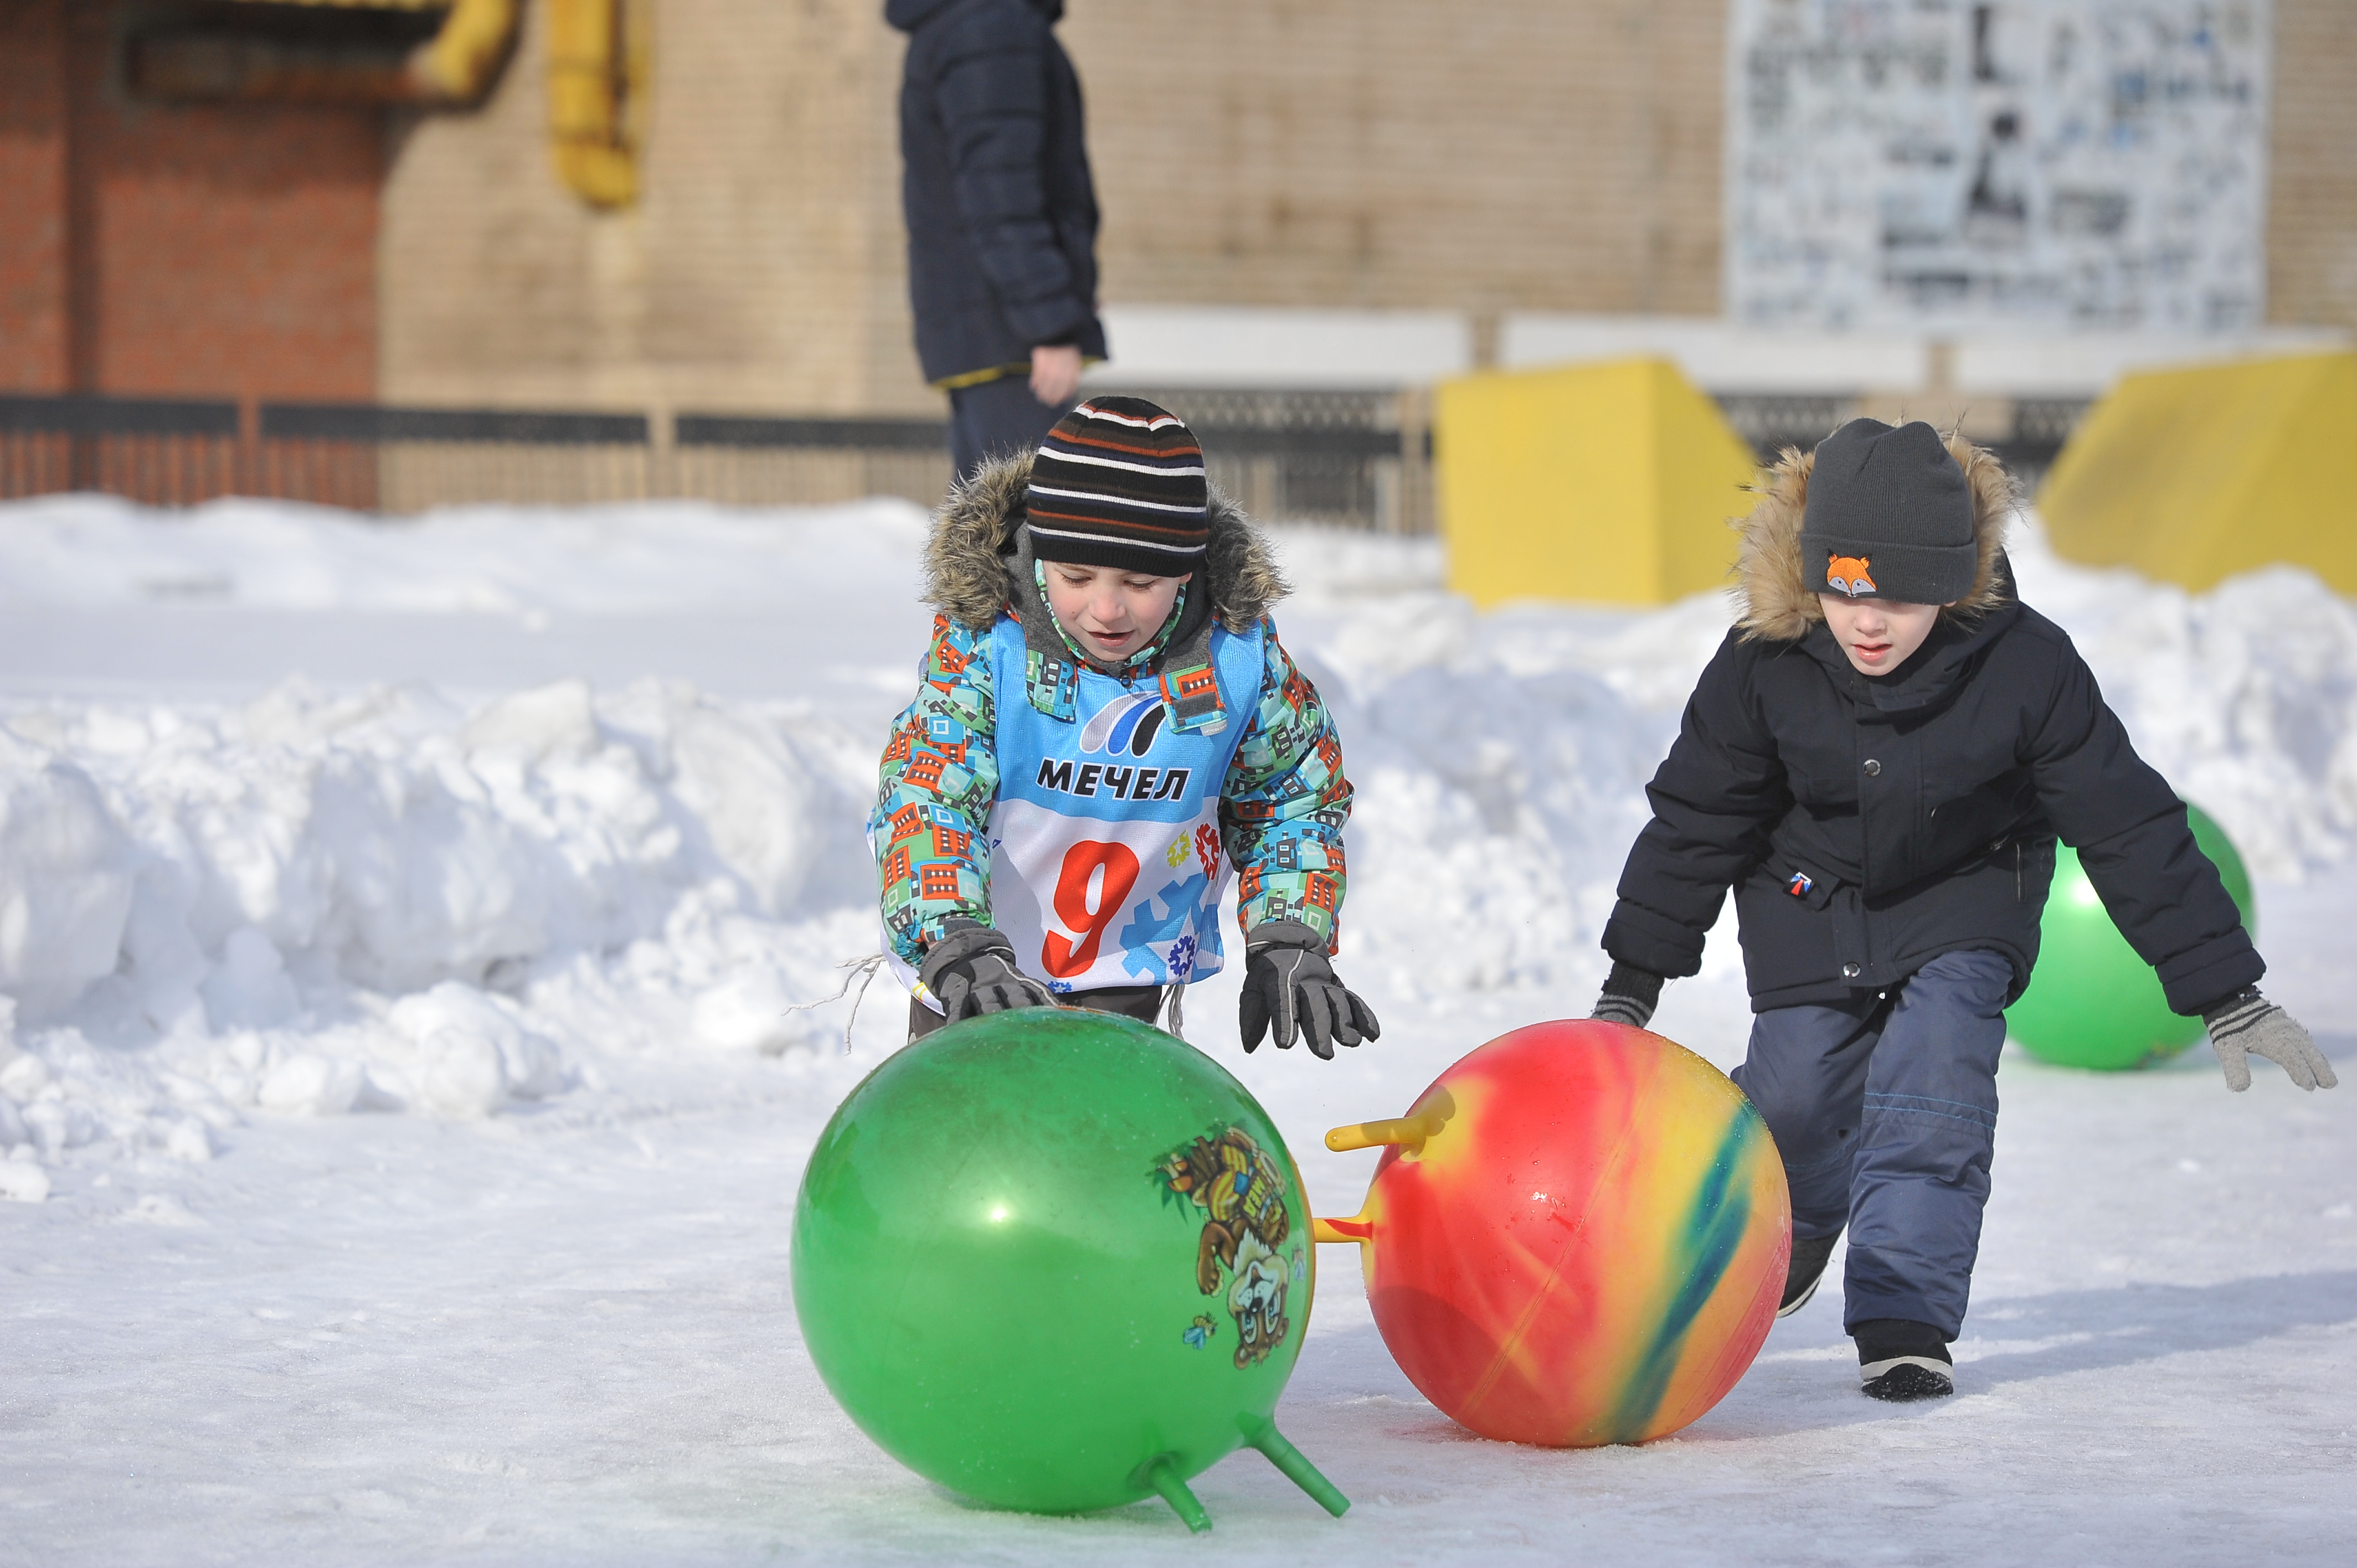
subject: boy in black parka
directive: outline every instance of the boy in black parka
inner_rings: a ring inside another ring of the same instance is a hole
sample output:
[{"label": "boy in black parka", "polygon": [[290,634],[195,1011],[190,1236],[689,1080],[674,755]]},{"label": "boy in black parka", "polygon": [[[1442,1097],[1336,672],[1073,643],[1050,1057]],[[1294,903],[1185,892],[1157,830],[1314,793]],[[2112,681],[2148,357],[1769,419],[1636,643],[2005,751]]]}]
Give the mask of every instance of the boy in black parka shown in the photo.
[{"label": "boy in black parka", "polygon": [[1673,748],[1648,789],[1654,814],[1631,851],[1602,943],[1614,961],[1594,1016],[1643,1026],[1666,978],[1694,974],[1727,891],[1733,886],[1755,1021],[1746,1062],[1734,1074],[1774,1133],[1792,1188],[1794,1241],[1783,1312],[1808,1300],[1846,1224],[1845,1316],[1868,1395],[1906,1401],[1952,1392],[1950,1344],[1961,1327],[1988,1187],[2004,1012],[2030,979],[2058,838],[2072,844],[2108,910],[2181,1014],[2202,1015],[2232,1089],[2249,1087],[2248,1053],[2276,1060],[2305,1090],[2336,1081],[2305,1029],[2255,990],[2265,969],[2214,867],[2194,843],[2183,803],[2137,755],[2065,633],[2016,598],[2001,545],[2012,489],[1993,455],[1917,422],[1895,428],[1864,418],[1772,467],[1742,532],[1739,620],[1699,680]]}]

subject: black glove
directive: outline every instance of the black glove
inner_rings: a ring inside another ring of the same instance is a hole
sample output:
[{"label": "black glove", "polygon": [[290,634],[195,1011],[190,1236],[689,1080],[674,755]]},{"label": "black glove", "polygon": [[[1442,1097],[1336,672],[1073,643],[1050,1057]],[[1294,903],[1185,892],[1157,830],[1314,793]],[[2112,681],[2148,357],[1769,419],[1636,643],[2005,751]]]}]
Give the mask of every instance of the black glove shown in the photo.
[{"label": "black glove", "polygon": [[930,946],[919,972],[920,983],[940,1003],[948,1024],[985,1014],[1059,1004],[1047,985],[1023,974],[1015,965],[1015,952],[1007,938],[994,928],[960,917],[943,921],[944,935]]},{"label": "black glove", "polygon": [[1341,985],[1325,957],[1325,940],[1305,923],[1287,920],[1265,922],[1246,934],[1247,969],[1240,1001],[1240,1030],[1246,1053],[1254,1051],[1273,1026],[1278,1047],[1290,1049],[1298,1032],[1320,1059],[1332,1059],[1335,1041],[1351,1047],[1380,1037],[1380,1026],[1369,1004]]},{"label": "black glove", "polygon": [[1656,1010],[1664,977],[1615,960],[1589,1017],[1644,1029]]}]

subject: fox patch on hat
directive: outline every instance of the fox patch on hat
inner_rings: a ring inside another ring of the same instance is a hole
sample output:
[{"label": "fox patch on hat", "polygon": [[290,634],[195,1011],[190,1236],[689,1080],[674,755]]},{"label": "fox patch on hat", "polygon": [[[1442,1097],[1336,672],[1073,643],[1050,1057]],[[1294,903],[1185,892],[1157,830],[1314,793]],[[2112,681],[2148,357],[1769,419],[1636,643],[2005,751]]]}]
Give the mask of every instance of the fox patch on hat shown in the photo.
[{"label": "fox patch on hat", "polygon": [[1852,597],[1871,596],[1879,592],[1870,575],[1871,567],[1869,559],[1830,553],[1824,577],[1828,587]]},{"label": "fox patch on hat", "polygon": [[1919,604],[1947,605],[1972,592],[1978,571],[1973,499],[1964,474],[1931,424],[1919,421],[1895,427],[1862,417],[1846,424],[1816,447],[1800,532],[1803,571],[1811,590]]}]

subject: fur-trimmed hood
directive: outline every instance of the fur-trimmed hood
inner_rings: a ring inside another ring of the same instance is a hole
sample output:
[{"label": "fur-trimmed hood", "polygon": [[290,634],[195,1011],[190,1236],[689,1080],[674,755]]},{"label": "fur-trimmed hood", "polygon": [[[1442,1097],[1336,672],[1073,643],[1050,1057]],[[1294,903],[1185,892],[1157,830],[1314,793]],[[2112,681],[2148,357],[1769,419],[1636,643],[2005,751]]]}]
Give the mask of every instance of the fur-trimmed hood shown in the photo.
[{"label": "fur-trimmed hood", "polygon": [[[1814,453],[1787,447],[1753,488],[1759,499],[1750,513],[1735,524],[1742,537],[1736,571],[1742,608],[1737,622],[1745,639],[1797,640],[1824,621],[1823,608],[1807,585],[1799,544]],[[2004,538],[2018,504],[2013,484],[1995,455],[1952,433],[1944,445],[1963,470],[1973,499],[1977,569],[1974,588],[1945,613],[1943,618],[1970,624],[2011,599],[2010,579],[2003,561]]]},{"label": "fur-trimmed hood", "polygon": [[[1036,600],[1028,530],[1022,526],[1032,457],[1028,453],[990,461],[969,479],[955,486],[935,516],[924,556],[924,599],[943,613],[975,631],[988,631],[1001,612]],[[1245,635],[1289,591],[1268,542],[1234,504],[1214,489],[1210,496],[1208,559],[1193,580],[1210,591],[1190,593],[1187,615],[1170,641],[1174,648],[1189,640],[1213,616],[1232,633]]]}]

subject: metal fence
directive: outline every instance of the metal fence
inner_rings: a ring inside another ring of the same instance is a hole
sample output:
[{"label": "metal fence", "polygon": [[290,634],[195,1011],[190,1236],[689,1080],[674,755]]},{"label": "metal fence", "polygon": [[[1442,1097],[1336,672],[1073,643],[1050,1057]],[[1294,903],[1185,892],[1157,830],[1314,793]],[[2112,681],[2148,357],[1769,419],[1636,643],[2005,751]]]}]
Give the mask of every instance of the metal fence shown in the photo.
[{"label": "metal fence", "polygon": [[[1255,517],[1394,532],[1427,532],[1431,526],[1428,450],[1412,413],[1421,402],[1388,393],[1124,389],[1158,403],[1186,419],[1203,442],[1211,480]],[[929,505],[943,494],[951,478],[943,422],[911,419],[839,419],[682,413],[674,420],[672,475],[674,493],[742,504],[805,504],[880,494],[902,495]]]},{"label": "metal fence", "polygon": [[[466,503],[575,504],[673,496],[754,506],[824,504],[889,494],[933,506],[950,481],[946,424],[921,418],[855,418],[689,412],[661,419],[645,413],[406,408],[355,403],[263,403],[247,413],[230,401],[0,395],[0,498],[86,489],[176,507],[234,493],[274,497],[395,515]],[[1397,533],[1426,533],[1435,528],[1429,400],[1421,392],[1138,388],[1120,389],[1150,397],[1185,417],[1202,439],[1211,480],[1256,518]],[[1767,459],[1786,445],[1812,446],[1846,416],[1853,401],[1840,397],[1729,394],[1717,400],[1737,432]],[[2027,483],[2041,475],[2087,407],[2081,400],[2017,400],[2004,456]]]},{"label": "metal fence", "polygon": [[128,495],[160,505],[186,505],[235,490],[240,479],[241,418],[237,403],[222,401],[114,398],[69,394],[53,396],[0,395],[0,497],[15,498],[69,490],[95,490]]},{"label": "metal fence", "polygon": [[[238,492],[393,514],[476,502],[570,504],[659,497],[695,498],[738,505],[812,505],[895,494],[931,507],[945,493],[951,476],[944,421],[909,418],[852,418],[686,412],[662,421],[640,413],[404,408],[371,404],[261,403],[247,421],[236,403],[66,396],[0,398],[0,497],[94,489],[159,505],[184,505]],[[1407,533],[1431,528],[1428,447],[1414,394],[1148,390],[1199,430],[1212,479],[1255,516]]]},{"label": "metal fence", "polygon": [[1763,462],[1771,461],[1785,446],[1812,447],[1840,424],[1855,400],[1842,396],[1737,393],[1718,395],[1715,400],[1735,432],[1751,446]]},{"label": "metal fence", "polygon": [[1401,533],[1430,532],[1434,524],[1427,399],[1418,392],[1181,389],[1119,388],[1150,399],[1187,420],[1202,443],[1211,480],[1255,518]]},{"label": "metal fence", "polygon": [[99,490],[160,506],[184,506],[232,494],[271,497],[396,515],[469,502],[575,504],[673,493],[662,482],[651,422],[644,413],[404,408],[356,403],[261,403],[248,413],[232,402],[133,399],[80,395],[0,395],[0,499],[70,490]]},{"label": "metal fence", "polygon": [[[1808,449],[1857,411],[1857,398],[1827,394],[1804,395],[1728,393],[1715,399],[1737,433],[1750,444],[1763,463],[1770,461],[1787,446]],[[2034,489],[2091,405],[2084,398],[2023,398],[1994,400],[2010,408],[2010,434],[1992,446],[2024,489]]]},{"label": "metal fence", "polygon": [[921,419],[793,417],[681,413],[674,420],[671,475],[676,494],[738,505],[817,505],[877,495],[901,496],[930,507],[945,494],[952,476],[945,422]]},{"label": "metal fence", "polygon": [[2022,398],[2013,402],[2013,433],[2010,441],[1999,444],[1999,453],[2025,492],[2035,489],[2093,405],[2091,400],[2081,398]]},{"label": "metal fence", "polygon": [[465,503],[574,504],[636,499],[653,493],[650,419],[639,413],[392,408],[378,405],[264,403],[259,408],[254,493],[396,514]]}]

